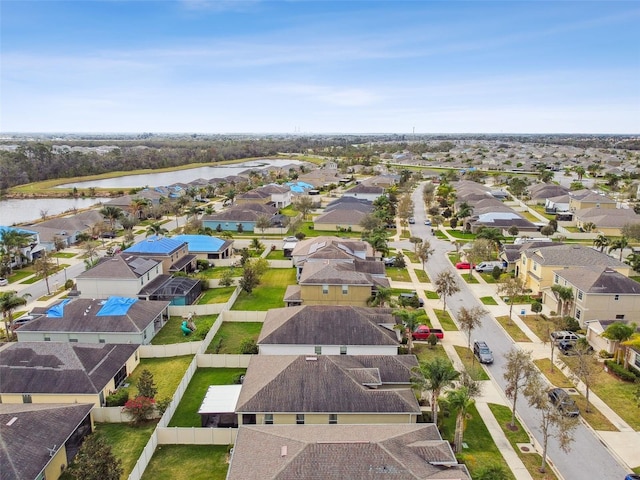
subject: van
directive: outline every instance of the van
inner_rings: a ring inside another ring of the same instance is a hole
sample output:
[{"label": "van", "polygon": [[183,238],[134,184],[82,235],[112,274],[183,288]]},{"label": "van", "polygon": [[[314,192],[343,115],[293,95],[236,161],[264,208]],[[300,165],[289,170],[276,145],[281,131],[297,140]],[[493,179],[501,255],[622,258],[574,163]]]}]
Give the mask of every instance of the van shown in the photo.
[{"label": "van", "polygon": [[492,272],[495,267],[499,267],[500,269],[504,269],[504,265],[502,261],[489,261],[485,262],[482,262],[474,267],[477,272]]},{"label": "van", "polygon": [[562,341],[572,342],[576,342],[580,337],[573,332],[569,331],[555,331],[550,334],[552,341],[558,343]]},{"label": "van", "polygon": [[474,354],[480,363],[492,364],[494,359],[492,353],[490,349],[484,341],[480,341],[476,340],[473,345],[473,350]]}]

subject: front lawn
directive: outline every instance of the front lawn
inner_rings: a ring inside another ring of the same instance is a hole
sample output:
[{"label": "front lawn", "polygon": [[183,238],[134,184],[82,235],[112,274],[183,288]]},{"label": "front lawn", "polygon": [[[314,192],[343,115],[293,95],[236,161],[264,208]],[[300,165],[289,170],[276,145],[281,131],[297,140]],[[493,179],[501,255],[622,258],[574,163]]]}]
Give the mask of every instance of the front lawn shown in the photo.
[{"label": "front lawn", "polygon": [[[467,413],[466,429],[464,435],[464,443],[466,443],[468,448],[463,448],[462,452],[456,455],[459,461],[465,463],[473,479],[483,467],[490,465],[498,464],[503,467],[509,479],[513,480],[515,478],[501,454],[476,408],[475,405],[471,405]],[[443,438],[452,443],[455,431],[456,416],[455,412],[452,412],[438,417],[443,419],[440,430]]]},{"label": "front lawn", "polygon": [[229,446],[221,445],[158,445],[154,454],[142,477],[142,480],[225,480],[228,469],[227,453]]},{"label": "front lawn", "polygon": [[157,390],[156,399],[163,399],[172,397],[193,358],[192,354],[184,356],[163,358],[147,358],[141,359],[139,364],[134,371],[126,380],[130,385],[129,389],[130,393],[129,398],[134,398],[137,394],[136,384],[140,377],[141,373],[144,369],[148,369],[152,374]]},{"label": "front lawn", "polygon": [[558,329],[557,325],[552,321],[546,319],[539,315],[525,315],[520,317],[525,323],[536,335],[540,339],[544,342],[549,340],[550,333]]},{"label": "front lawn", "polygon": [[467,233],[457,230],[450,229],[446,229],[448,234],[452,237],[457,238],[455,239],[469,240],[473,240],[476,238],[476,234],[471,233]]},{"label": "front lawn", "polygon": [[498,304],[496,300],[491,296],[480,297],[481,302],[485,305],[496,305]]},{"label": "front lawn", "polygon": [[501,275],[498,280],[495,279],[491,273],[486,273],[482,272],[484,273],[479,273],[479,274],[487,284],[494,284],[503,282],[505,279],[510,277],[510,274],[506,273],[501,274]]},{"label": "front lawn", "polygon": [[241,345],[244,340],[250,339],[257,341],[263,325],[263,322],[222,322],[221,326],[212,340],[206,351],[209,354],[241,354]]},{"label": "front lawn", "polygon": [[288,258],[284,256],[284,251],[282,250],[271,250],[267,256],[267,259],[272,260],[291,260],[290,256],[289,258]]},{"label": "front lawn", "polygon": [[402,254],[408,258],[412,263],[419,263],[419,260],[417,256],[413,251],[404,249],[403,251],[402,249]]},{"label": "front lawn", "polygon": [[437,300],[440,298],[436,291],[425,290],[425,294],[428,300],[429,299],[433,300]]},{"label": "front lawn", "polygon": [[532,342],[529,338],[514,322],[510,320],[509,316],[499,316],[495,318],[500,324],[507,332],[515,342]]},{"label": "front lawn", "polygon": [[461,276],[464,281],[469,284],[478,284],[479,282],[479,280],[472,274],[464,273],[463,275],[461,272]]},{"label": "front lawn", "polygon": [[415,270],[414,270],[416,275],[418,279],[421,283],[430,283],[430,279],[427,274],[424,270],[417,269]]},{"label": "front lawn", "polygon": [[73,258],[77,256],[78,255],[77,253],[65,252],[58,252],[50,254],[50,257],[59,258]]},{"label": "front lawn", "polygon": [[470,349],[466,347],[455,345],[454,347],[463,364],[465,369],[472,379],[477,381],[484,380],[489,380],[489,376],[479,362],[475,357]]},{"label": "front lawn", "polygon": [[224,303],[228,301],[237,287],[235,286],[228,286],[230,287],[210,288],[205,290],[199,299],[197,304],[199,305],[220,303]]},{"label": "front lawn", "polygon": [[283,300],[284,294],[288,285],[296,284],[296,270],[292,268],[285,269],[270,269],[261,278],[260,285],[253,290],[251,294],[242,291],[234,304],[232,310],[266,311],[272,308],[280,308],[285,306]]},{"label": "front lawn", "polygon": [[412,350],[412,354],[416,355],[419,362],[429,362],[437,358],[441,358],[451,362],[446,352],[441,344],[438,344],[432,347],[426,343],[414,343],[414,347]]},{"label": "front lawn", "polygon": [[202,340],[206,335],[217,318],[217,315],[203,315],[199,316],[195,316],[193,320],[197,328],[191,335],[185,336],[181,329],[183,318],[179,316],[172,316],[168,321],[155,336],[152,340],[151,345],[164,345],[189,342]]},{"label": "front lawn", "polygon": [[408,272],[406,268],[392,267],[386,267],[386,274],[391,280],[395,281],[408,282],[412,282]]},{"label": "front lawn", "polygon": [[198,368],[194,374],[184,394],[182,399],[169,423],[169,427],[201,427],[201,419],[198,411],[210,385],[231,385],[235,383],[237,378],[246,373],[246,369],[234,368]]},{"label": "front lawn", "polygon": [[[542,359],[534,360],[534,362],[545,376],[555,387],[566,388],[575,388],[574,383],[568,379],[560,369],[556,366],[551,364],[551,360],[547,357]],[[555,354],[559,354],[559,353],[557,348]]]},{"label": "front lawn", "polygon": [[439,321],[442,326],[443,330],[450,331],[457,331],[459,330],[457,326],[452,319],[450,315],[447,311],[439,309],[434,309],[435,314]]},{"label": "front lawn", "polygon": [[132,426],[127,423],[95,423],[95,431],[102,436],[111,447],[113,454],[122,461],[123,472],[121,479],[127,479],[134,467],[149,439],[156,425],[156,422],[149,422],[140,426]]}]

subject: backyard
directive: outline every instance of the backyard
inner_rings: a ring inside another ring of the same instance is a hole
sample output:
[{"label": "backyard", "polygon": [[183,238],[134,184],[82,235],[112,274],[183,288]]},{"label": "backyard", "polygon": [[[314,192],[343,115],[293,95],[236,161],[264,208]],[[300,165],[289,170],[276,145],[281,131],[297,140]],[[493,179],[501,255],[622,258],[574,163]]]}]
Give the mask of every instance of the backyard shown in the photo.
[{"label": "backyard", "polygon": [[227,474],[228,466],[227,458],[229,447],[225,445],[158,445],[150,462],[143,475],[141,480],[224,480]]},{"label": "backyard", "polygon": [[271,268],[261,278],[260,285],[253,290],[251,294],[242,291],[231,309],[244,311],[248,310],[255,311],[265,311],[274,308],[279,308],[284,307],[283,297],[288,285],[296,284],[296,270],[292,268],[282,269]]},{"label": "backyard", "polygon": [[165,345],[179,343],[184,343],[194,341],[199,341],[203,339],[217,318],[217,315],[198,315],[193,318],[194,323],[196,324],[197,330],[190,335],[184,335],[181,329],[181,325],[183,318],[179,316],[172,316],[157,334],[153,337],[151,345]]},{"label": "backyard", "polygon": [[149,358],[141,359],[139,365],[127,379],[127,381],[130,385],[130,398],[134,398],[137,394],[137,390],[135,386],[138,381],[143,370],[148,369],[152,374],[157,390],[156,399],[162,399],[172,397],[194,356],[190,355],[183,356],[162,358]]},{"label": "backyard", "polygon": [[406,268],[392,267],[386,267],[386,274],[390,279],[394,281],[407,282],[412,282],[408,272]]},{"label": "backyard", "polygon": [[201,296],[198,300],[198,305],[221,303],[224,303],[228,301],[237,287],[235,286],[228,286],[230,287],[211,288],[204,290]]},{"label": "backyard", "polygon": [[113,454],[122,461],[123,472],[121,479],[127,479],[141,454],[151,435],[156,425],[156,422],[150,422],[139,426],[132,426],[126,423],[95,423],[95,431],[104,438],[107,443],[111,446]]},{"label": "backyard", "polygon": [[249,339],[257,341],[262,327],[262,322],[223,322],[208,347],[205,353],[212,354],[240,354],[243,341]]}]

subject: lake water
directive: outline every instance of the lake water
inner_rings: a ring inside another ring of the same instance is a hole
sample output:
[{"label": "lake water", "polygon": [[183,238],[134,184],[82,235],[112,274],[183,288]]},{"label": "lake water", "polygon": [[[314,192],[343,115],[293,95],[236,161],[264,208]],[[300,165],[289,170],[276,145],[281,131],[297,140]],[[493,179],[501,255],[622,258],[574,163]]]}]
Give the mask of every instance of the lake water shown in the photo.
[{"label": "lake water", "polygon": [[[63,188],[87,188],[91,187],[102,188],[123,188],[167,186],[177,183],[187,183],[200,178],[210,179],[236,175],[249,169],[260,169],[270,166],[279,167],[292,164],[299,165],[301,161],[282,159],[268,159],[235,164],[231,166],[203,167],[167,172],[124,176],[115,178],[59,185]],[[0,226],[9,226],[21,223],[33,223],[41,220],[41,211],[46,210],[48,216],[60,214],[71,210],[88,208],[101,202],[102,198],[52,198],[48,199],[22,199],[0,200]]]}]

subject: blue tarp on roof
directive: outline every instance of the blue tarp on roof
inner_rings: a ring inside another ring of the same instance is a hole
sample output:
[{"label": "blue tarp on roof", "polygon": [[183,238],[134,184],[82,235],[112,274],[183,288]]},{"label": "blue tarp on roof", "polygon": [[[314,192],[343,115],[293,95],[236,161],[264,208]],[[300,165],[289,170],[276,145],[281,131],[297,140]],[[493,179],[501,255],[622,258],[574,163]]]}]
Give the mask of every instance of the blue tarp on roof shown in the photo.
[{"label": "blue tarp on roof", "polygon": [[121,316],[126,315],[129,309],[138,299],[133,298],[117,297],[110,297],[104,304],[95,316]]},{"label": "blue tarp on roof", "polygon": [[151,236],[146,239],[139,242],[124,251],[126,253],[135,253],[158,254],[168,254],[179,248],[184,242],[178,241],[172,238],[157,236]]},{"label": "blue tarp on roof", "polygon": [[187,242],[189,252],[217,252],[225,244],[225,240],[216,237],[205,235],[178,235],[172,238],[181,242]]},{"label": "blue tarp on roof", "polygon": [[52,318],[63,318],[64,314],[64,306],[71,301],[70,299],[66,299],[59,303],[60,304],[55,305],[47,310],[46,315],[47,317]]}]

